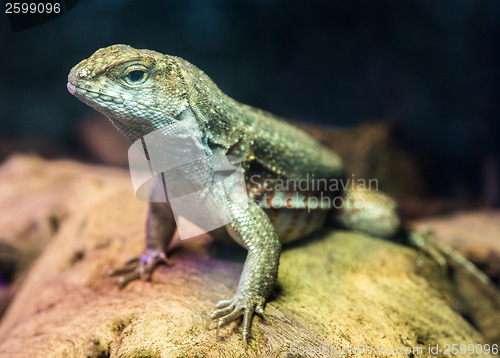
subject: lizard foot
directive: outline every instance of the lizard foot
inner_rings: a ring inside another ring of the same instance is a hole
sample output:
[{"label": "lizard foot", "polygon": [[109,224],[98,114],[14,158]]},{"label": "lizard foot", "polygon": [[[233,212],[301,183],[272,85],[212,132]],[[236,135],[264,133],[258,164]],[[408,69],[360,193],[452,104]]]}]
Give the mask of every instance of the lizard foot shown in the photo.
[{"label": "lizard foot", "polygon": [[474,277],[487,286],[492,286],[491,281],[487,275],[481,271],[472,263],[464,257],[457,251],[452,248],[437,241],[431,231],[427,228],[420,229],[411,231],[409,235],[409,240],[410,244],[424,252],[427,255],[440,266],[445,273],[449,273],[449,259],[450,259],[470,273]]},{"label": "lizard foot", "polygon": [[247,297],[239,295],[236,295],[233,299],[220,301],[216,306],[217,310],[212,313],[211,319],[218,319],[216,338],[218,338],[221,326],[229,323],[243,316],[243,324],[242,335],[245,346],[247,345],[248,337],[250,330],[252,318],[255,312],[264,318],[264,312],[265,298],[258,296],[253,296]]},{"label": "lizard foot", "polygon": [[114,276],[121,275],[117,281],[118,286],[121,288],[125,287],[131,281],[138,279],[149,281],[153,272],[158,265],[163,263],[171,267],[173,264],[167,257],[163,251],[146,248],[141,256],[127,260],[125,267],[121,268],[108,270],[107,275],[110,276]]},{"label": "lizard foot", "polygon": [[418,249],[432,259],[443,271],[445,274],[448,270],[448,265],[447,260],[442,250],[442,249],[434,238],[432,232],[427,228],[423,228],[416,230],[411,230],[409,233],[409,243],[413,246]]}]

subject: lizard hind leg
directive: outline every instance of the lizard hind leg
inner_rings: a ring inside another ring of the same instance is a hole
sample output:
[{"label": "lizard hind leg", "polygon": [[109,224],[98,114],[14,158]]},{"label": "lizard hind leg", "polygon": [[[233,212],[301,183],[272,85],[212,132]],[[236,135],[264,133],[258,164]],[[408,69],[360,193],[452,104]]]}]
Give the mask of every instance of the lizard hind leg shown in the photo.
[{"label": "lizard hind leg", "polygon": [[447,270],[447,261],[443,251],[426,231],[409,230],[403,227],[400,213],[396,201],[387,195],[379,191],[369,190],[355,190],[346,190],[342,206],[335,214],[333,220],[338,224],[348,229],[357,230],[376,236],[397,241],[402,241],[409,246],[416,248],[427,255],[441,267],[445,273]]},{"label": "lizard hind leg", "polygon": [[334,222],[348,229],[357,230],[373,235],[388,238],[398,233],[401,228],[401,218],[396,201],[391,198],[382,192],[371,190],[347,190],[340,206],[333,217]]}]

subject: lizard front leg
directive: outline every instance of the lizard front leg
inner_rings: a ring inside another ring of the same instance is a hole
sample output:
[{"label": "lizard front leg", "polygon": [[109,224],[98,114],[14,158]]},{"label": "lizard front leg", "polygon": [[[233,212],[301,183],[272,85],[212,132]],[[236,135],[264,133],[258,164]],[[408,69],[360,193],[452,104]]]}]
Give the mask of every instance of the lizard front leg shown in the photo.
[{"label": "lizard front leg", "polygon": [[250,330],[251,322],[254,312],[263,316],[265,303],[273,288],[277,278],[281,245],[278,236],[267,215],[254,201],[248,200],[248,207],[244,209],[233,204],[230,209],[234,220],[226,226],[228,232],[234,240],[249,250],[241,276],[237,291],[233,299],[220,301],[215,307],[219,308],[211,315],[211,319],[218,319],[217,336],[221,326],[243,316],[243,327],[242,331],[243,339],[246,345]]},{"label": "lizard front leg", "polygon": [[[162,263],[169,265],[171,264],[166,255],[167,248],[173,237],[176,227],[174,216],[169,202],[148,202],[148,211],[146,223],[146,247],[140,256],[127,261],[126,266],[122,268],[108,270],[108,276],[123,275],[118,278],[117,283],[120,287],[123,287],[132,281],[138,279],[149,280],[152,273],[157,266]],[[163,188],[161,180],[156,176],[154,185],[151,191],[150,198]]]}]

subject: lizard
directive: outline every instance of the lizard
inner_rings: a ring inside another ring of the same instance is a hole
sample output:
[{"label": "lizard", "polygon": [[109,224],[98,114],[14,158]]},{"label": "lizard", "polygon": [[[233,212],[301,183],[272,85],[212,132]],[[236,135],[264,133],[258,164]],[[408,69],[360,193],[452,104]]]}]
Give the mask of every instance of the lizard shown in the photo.
[{"label": "lizard", "polygon": [[[377,191],[349,189],[325,193],[330,199],[342,195],[347,199],[342,206],[333,208],[322,203],[313,206],[309,201],[325,191],[310,187],[305,190],[287,187],[273,188],[273,183],[284,180],[312,182],[312,177],[333,180],[343,180],[345,173],[341,157],[315,140],[308,134],[271,113],[240,103],[222,92],[209,76],[185,59],[145,49],[141,50],[125,45],[113,45],[98,50],[72,68],[68,76],[67,90],[80,100],[109,118],[118,130],[133,142],[158,129],[186,118],[194,119],[202,137],[204,149],[208,154],[220,153],[236,157],[242,165],[247,187],[247,206],[231,205],[231,221],[222,228],[236,242],[248,250],[246,259],[235,296],[218,302],[211,318],[217,320],[217,337],[220,327],[242,317],[242,339],[247,344],[254,313],[264,317],[264,306],[276,283],[282,243],[305,237],[323,227],[330,219],[345,228],[388,239],[404,237],[405,242],[424,251],[442,267],[446,267],[446,257],[453,257],[486,283],[489,279],[461,256],[430,241],[427,236],[410,229],[403,222],[396,201],[384,193]],[[171,264],[166,252],[176,229],[175,217],[168,202],[149,202],[146,224],[146,246],[142,255],[131,261],[123,269],[109,270],[111,275],[123,275],[117,280],[121,288],[136,278],[149,279],[155,268],[162,263]],[[351,205],[361,199],[363,206]],[[276,205],[276,197],[286,198]],[[196,184],[196,176],[187,179]]]}]

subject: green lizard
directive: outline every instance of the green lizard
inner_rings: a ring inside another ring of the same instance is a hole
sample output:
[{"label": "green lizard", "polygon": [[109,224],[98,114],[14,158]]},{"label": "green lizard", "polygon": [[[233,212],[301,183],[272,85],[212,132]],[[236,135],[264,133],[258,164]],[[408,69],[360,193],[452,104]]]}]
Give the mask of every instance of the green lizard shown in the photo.
[{"label": "green lizard", "polygon": [[[207,154],[220,153],[238,158],[244,170],[247,187],[248,201],[247,206],[231,205],[232,222],[224,228],[235,241],[247,249],[248,253],[236,294],[232,299],[220,301],[211,317],[218,320],[217,331],[223,325],[243,316],[242,340],[247,341],[254,312],[263,316],[265,303],[276,281],[282,242],[293,240],[307,235],[322,227],[329,216],[344,227],[387,238],[404,236],[409,244],[423,249],[442,266],[447,265],[443,254],[451,253],[429,245],[424,236],[416,234],[403,226],[395,201],[381,192],[350,189],[343,192],[314,187],[314,179],[341,180],[345,177],[340,157],[318,143],[309,135],[269,113],[240,103],[225,95],[205,73],[184,59],[148,50],[140,50],[124,45],[114,45],[99,50],[73,68],[68,77],[68,90],[79,99],[108,117],[117,128],[133,142],[156,130],[185,118],[195,119]],[[112,271],[124,275],[118,280],[121,287],[134,279],[148,277],[159,263],[168,263],[166,250],[176,228],[174,216],[168,203],[150,202],[146,225],[146,247],[142,256],[125,269]],[[272,185],[285,180],[298,182],[306,180],[306,189],[281,185],[279,189]],[[486,278],[467,261],[461,260],[485,282]],[[320,197],[330,199],[325,206],[324,200],[312,204],[310,199]],[[331,205],[336,198],[344,199],[344,205]],[[362,206],[352,204],[360,200],[364,202]],[[196,182],[196,177],[186,179]]]}]

